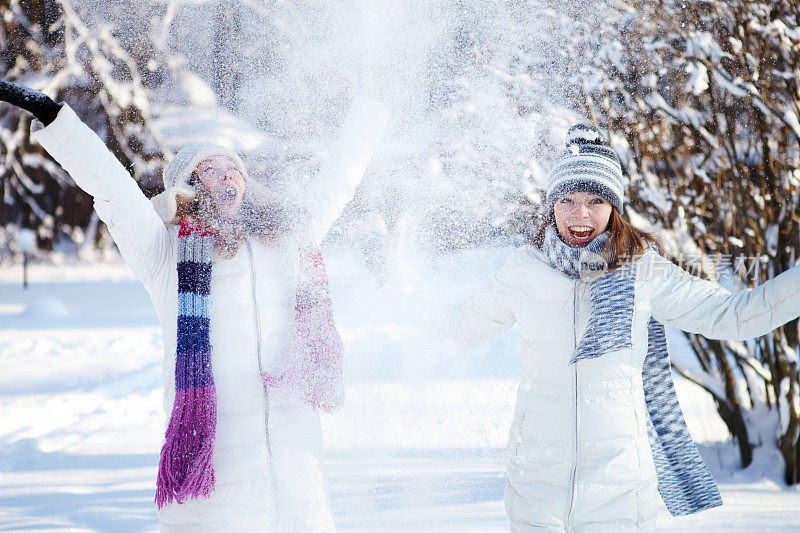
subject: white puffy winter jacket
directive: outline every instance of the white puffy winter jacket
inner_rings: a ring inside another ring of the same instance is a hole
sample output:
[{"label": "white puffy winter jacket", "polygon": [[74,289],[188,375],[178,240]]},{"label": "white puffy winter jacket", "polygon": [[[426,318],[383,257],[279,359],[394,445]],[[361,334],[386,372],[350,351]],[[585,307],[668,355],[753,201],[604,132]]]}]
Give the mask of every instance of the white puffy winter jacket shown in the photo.
[{"label": "white puffy winter jacket", "polygon": [[[262,361],[266,372],[276,364],[293,312],[299,255],[297,243],[320,242],[354,193],[386,123],[386,111],[376,102],[366,101],[348,118],[339,144],[307,191],[306,208],[312,216],[303,232],[271,248],[251,239],[252,260],[245,245],[230,260],[214,256],[210,302],[212,361],[217,397],[217,425],[214,452],[215,490],[211,498],[170,504],[158,513],[162,532],[298,531],[334,531],[334,525],[328,505],[322,470],[322,435],[318,413],[307,405],[294,403],[274,389],[263,388],[256,355],[256,320],[260,321]],[[32,135],[66,169],[81,188],[94,197],[94,208],[109,230],[124,259],[149,292],[162,327],[164,343],[163,375],[166,421],[170,416],[175,394],[174,372],[177,335],[177,226],[165,226],[130,175],[94,133],[80,121],[69,107],[64,104],[55,121]]]},{"label": "white puffy winter jacket", "polygon": [[458,307],[445,314],[440,325],[445,335],[465,347],[475,347],[518,324],[521,336],[522,374],[507,452],[507,479],[505,503],[512,531],[599,532],[644,531],[654,529],[657,506],[657,480],[647,434],[642,368],[648,345],[647,325],[651,316],[661,322],[715,339],[750,339],[762,335],[800,315],[800,268],[795,268],[754,289],[732,294],[718,285],[693,276],[651,251],[639,259],[632,327],[632,347],[572,364],[568,363],[587,326],[591,310],[589,285],[558,272],[540,259],[539,252],[529,246],[514,251],[494,279]]}]

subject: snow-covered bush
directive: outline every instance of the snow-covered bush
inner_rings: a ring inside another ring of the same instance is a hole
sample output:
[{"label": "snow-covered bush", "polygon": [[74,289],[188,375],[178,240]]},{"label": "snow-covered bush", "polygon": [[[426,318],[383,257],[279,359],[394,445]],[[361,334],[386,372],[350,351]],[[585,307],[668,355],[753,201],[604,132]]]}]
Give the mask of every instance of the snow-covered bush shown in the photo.
[{"label": "snow-covered bush", "polygon": [[[622,15],[614,29],[619,35],[606,43],[596,56],[595,71],[586,77],[586,94],[604,119],[633,184],[632,210],[658,222],[667,253],[702,275],[735,285],[754,286],[795,265],[800,247],[800,34],[796,2],[785,0],[768,2],[747,0],[686,2],[671,0],[619,3]],[[798,378],[798,323],[794,321],[770,334],[746,343],[713,341],[697,335],[687,335],[699,363],[699,371],[678,370],[703,387],[715,398],[719,413],[738,443],[743,467],[751,463],[753,447],[778,445],[784,458],[786,482],[796,485],[800,479],[800,382]]]},{"label": "snow-covered bush", "polygon": [[[18,82],[44,92],[58,101],[66,101],[96,131],[125,166],[132,171],[144,188],[153,190],[158,187],[162,162],[162,145],[150,123],[148,86],[156,82],[162,72],[152,46],[145,46],[141,39],[124,47],[110,25],[101,22],[92,23],[67,0],[0,0],[3,22],[0,27],[0,78]],[[12,106],[0,105],[0,226],[35,228],[40,248],[49,249],[59,241],[74,241],[79,245],[96,237],[97,222],[90,197],[78,188],[69,176],[36,144],[30,142],[29,133],[32,117]],[[129,17],[135,18],[136,12],[128,10]],[[0,247],[8,249],[8,243],[0,243]]]}]

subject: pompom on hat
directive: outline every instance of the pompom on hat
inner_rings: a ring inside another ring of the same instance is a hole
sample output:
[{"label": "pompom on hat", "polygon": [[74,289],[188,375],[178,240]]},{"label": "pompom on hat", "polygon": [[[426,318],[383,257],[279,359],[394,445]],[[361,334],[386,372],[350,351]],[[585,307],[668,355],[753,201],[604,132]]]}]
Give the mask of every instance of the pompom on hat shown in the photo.
[{"label": "pompom on hat", "polygon": [[549,175],[545,206],[548,212],[561,195],[576,192],[588,192],[602,197],[621,212],[625,201],[625,196],[622,171],[618,157],[612,148],[603,142],[600,131],[592,125],[583,123],[572,126],[567,133],[566,148],[557,158]]},{"label": "pompom on hat", "polygon": [[178,202],[179,197],[185,200],[190,200],[194,198],[196,192],[194,186],[190,184],[192,173],[200,163],[210,157],[219,155],[227,157],[234,161],[246,182],[248,177],[246,168],[243,161],[237,153],[223,146],[211,143],[201,143],[187,146],[181,149],[169,162],[164,169],[163,174],[164,192],[152,198],[151,203],[161,219],[168,224],[179,224],[180,221],[177,216]]}]

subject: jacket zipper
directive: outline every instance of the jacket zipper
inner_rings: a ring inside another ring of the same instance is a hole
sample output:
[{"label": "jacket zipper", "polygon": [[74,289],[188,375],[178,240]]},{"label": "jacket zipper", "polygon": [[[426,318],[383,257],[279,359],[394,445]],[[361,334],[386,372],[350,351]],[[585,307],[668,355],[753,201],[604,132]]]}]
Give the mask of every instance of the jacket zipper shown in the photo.
[{"label": "jacket zipper", "polygon": [[264,374],[262,362],[260,316],[258,306],[258,302],[256,284],[256,274],[252,249],[249,240],[245,240],[249,261],[251,276],[251,291],[253,302],[254,315],[256,339],[256,349],[259,372],[259,376],[262,385],[264,401],[264,419],[266,454],[271,480],[276,521],[280,524],[280,509],[278,497],[278,489],[276,469],[271,444],[269,432],[269,417],[270,401],[268,385],[263,377]]},{"label": "jacket zipper", "polygon": [[[578,370],[577,363],[570,365],[573,367],[572,380],[574,408],[574,443],[572,468],[570,478],[570,491],[565,522],[565,527],[567,531],[571,531],[571,516],[576,496],[577,486],[576,481],[579,445],[578,435],[579,421],[579,402],[578,379]],[[578,289],[580,282],[576,282],[573,294],[573,354],[577,347],[578,298]]]}]

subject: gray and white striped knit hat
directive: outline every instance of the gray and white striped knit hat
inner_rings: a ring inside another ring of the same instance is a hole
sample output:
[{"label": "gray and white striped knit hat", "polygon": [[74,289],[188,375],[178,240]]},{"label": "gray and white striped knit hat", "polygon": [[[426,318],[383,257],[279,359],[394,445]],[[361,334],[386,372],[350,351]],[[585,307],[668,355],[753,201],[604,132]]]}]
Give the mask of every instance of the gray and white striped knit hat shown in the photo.
[{"label": "gray and white striped knit hat", "polygon": [[622,171],[618,157],[611,147],[602,142],[600,130],[589,124],[578,124],[571,127],[567,133],[566,148],[556,160],[550,173],[546,194],[546,208],[548,212],[561,195],[576,192],[588,192],[603,197],[621,212],[625,199]]}]

